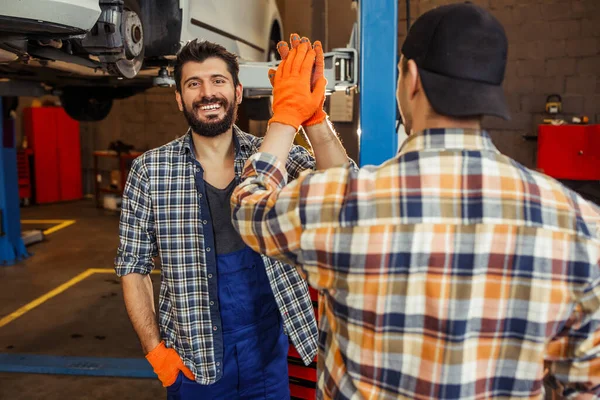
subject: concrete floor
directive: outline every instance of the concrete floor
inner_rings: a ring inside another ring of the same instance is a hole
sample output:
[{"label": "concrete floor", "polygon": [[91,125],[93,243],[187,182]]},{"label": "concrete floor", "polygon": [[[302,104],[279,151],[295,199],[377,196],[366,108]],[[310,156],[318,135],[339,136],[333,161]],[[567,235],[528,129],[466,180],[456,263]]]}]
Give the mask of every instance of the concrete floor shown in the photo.
[{"label": "concrete floor", "polygon": [[[31,354],[63,356],[143,358],[141,347],[125,312],[119,280],[114,273],[99,273],[90,276],[4,326],[0,328],[0,354]],[[118,242],[118,214],[96,209],[92,201],[79,202],[21,208],[21,219],[74,219],[77,223],[49,235],[44,242],[27,247],[33,255],[15,266],[0,266],[0,319],[68,281],[89,268],[112,268]],[[135,379],[11,373],[0,373],[0,399],[22,400],[41,399],[155,399],[166,398],[166,392],[157,379]],[[53,225],[27,225],[22,229],[47,228]],[[156,290],[158,289],[159,275],[153,275]]]}]

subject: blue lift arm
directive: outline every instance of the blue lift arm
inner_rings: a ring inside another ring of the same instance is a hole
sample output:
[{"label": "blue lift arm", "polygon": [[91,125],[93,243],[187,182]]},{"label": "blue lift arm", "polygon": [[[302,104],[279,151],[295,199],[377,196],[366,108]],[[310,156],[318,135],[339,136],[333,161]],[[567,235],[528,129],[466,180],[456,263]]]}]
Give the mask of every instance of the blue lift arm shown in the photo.
[{"label": "blue lift arm", "polygon": [[0,96],[0,265],[11,265],[29,256],[21,236],[19,193],[17,167],[15,130],[14,121],[10,120],[4,120],[4,114],[2,104],[2,99]]},{"label": "blue lift arm", "polygon": [[360,79],[359,84],[360,106],[359,116],[360,142],[360,165],[378,165],[391,158],[396,154],[398,139],[396,131],[396,100],[398,49],[398,0],[361,0],[359,4],[359,39]]}]

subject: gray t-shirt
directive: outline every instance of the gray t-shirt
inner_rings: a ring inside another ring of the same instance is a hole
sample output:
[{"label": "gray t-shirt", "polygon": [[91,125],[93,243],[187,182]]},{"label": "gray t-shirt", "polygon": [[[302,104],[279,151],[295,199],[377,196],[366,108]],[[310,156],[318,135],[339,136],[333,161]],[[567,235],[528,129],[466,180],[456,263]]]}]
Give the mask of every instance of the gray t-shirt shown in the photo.
[{"label": "gray t-shirt", "polygon": [[224,189],[219,189],[212,186],[205,181],[207,198],[209,205],[214,233],[216,251],[218,255],[226,254],[240,250],[246,246],[238,232],[234,229],[231,219],[231,215],[230,198],[237,184],[236,179],[233,179],[231,183]]}]

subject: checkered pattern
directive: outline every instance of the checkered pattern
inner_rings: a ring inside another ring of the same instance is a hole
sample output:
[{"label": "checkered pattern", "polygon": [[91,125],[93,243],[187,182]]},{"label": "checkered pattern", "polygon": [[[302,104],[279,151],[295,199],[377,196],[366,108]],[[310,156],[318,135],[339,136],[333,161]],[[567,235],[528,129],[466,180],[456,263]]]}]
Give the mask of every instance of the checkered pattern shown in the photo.
[{"label": "checkered pattern", "polygon": [[[201,384],[213,384],[218,376],[215,345],[220,342],[213,334],[213,325],[217,324],[210,316],[209,283],[207,268],[207,252],[211,249],[205,245],[204,223],[201,217],[199,195],[195,182],[195,167],[191,147],[191,132],[159,148],[145,153],[134,161],[124,191],[120,227],[120,244],[115,264],[116,273],[121,276],[131,273],[148,274],[154,267],[153,257],[160,255],[162,279],[159,302],[159,324],[162,336],[168,347],[174,347]],[[317,351],[317,327],[307,284],[293,267],[267,257],[263,257],[269,279],[284,322],[284,327],[306,365],[313,360]],[[236,176],[240,176],[245,162],[253,154],[257,152],[262,140],[243,132],[235,127],[236,156],[235,161]],[[287,172],[294,178],[303,170],[314,169],[315,163],[306,150],[294,145],[287,163]]]},{"label": "checkered pattern", "polygon": [[246,242],[257,250],[298,266],[312,286],[321,290],[318,397],[340,399],[430,399],[539,398],[543,393],[544,362],[567,396],[600,396],[600,210],[550,178],[529,170],[498,152],[484,131],[448,130],[438,129],[411,135],[397,156],[381,166],[364,168],[357,172],[345,167],[314,173],[304,173],[285,188],[286,173],[271,154],[259,153],[250,158],[244,173],[245,180],[232,195],[234,224]]}]

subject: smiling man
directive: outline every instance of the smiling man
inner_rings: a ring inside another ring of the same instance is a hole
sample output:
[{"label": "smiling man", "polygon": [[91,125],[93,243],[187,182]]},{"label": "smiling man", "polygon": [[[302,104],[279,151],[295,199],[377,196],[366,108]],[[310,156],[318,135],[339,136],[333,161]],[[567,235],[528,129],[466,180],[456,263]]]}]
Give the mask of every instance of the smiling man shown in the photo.
[{"label": "smiling man", "polygon": [[[120,245],[115,267],[122,280],[126,308],[147,358],[167,390],[169,399],[289,398],[287,362],[288,335],[306,364],[312,362],[317,350],[317,327],[307,285],[293,267],[258,254],[245,245],[231,223],[230,196],[239,181],[244,163],[260,148],[261,140],[243,132],[234,124],[243,89],[238,78],[239,68],[236,57],[217,44],[193,40],[180,49],[175,67],[176,100],[191,128],[185,135],[159,148],[149,151],[134,161],[124,190],[120,230]],[[333,132],[307,126],[308,139],[321,143],[317,156],[320,161],[319,168],[326,168],[337,158],[347,156]],[[292,178],[304,170],[315,168],[315,161],[303,147],[294,146],[287,161],[287,171]],[[158,316],[154,309],[152,283],[148,275],[154,267],[153,259],[159,254],[161,262],[161,283]],[[312,118],[317,124],[326,117],[322,111]],[[321,46],[315,43],[317,56],[323,58]]]}]

